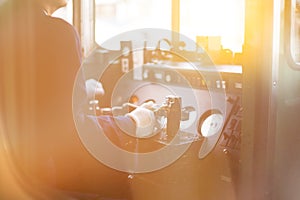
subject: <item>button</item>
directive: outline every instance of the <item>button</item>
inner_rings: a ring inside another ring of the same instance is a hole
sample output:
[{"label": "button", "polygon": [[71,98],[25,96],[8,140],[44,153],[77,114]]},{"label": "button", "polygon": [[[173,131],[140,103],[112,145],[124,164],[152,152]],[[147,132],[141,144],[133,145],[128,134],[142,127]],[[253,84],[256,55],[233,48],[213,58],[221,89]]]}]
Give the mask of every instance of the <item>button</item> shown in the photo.
[{"label": "button", "polygon": [[225,155],[229,154],[229,152],[226,148],[224,150],[223,148],[223,152]]},{"label": "button", "polygon": [[226,81],[222,81],[222,89],[226,89]]},{"label": "button", "polygon": [[220,80],[217,80],[216,83],[216,88],[220,89],[221,88],[221,84]]},{"label": "button", "polygon": [[236,89],[242,89],[242,83],[237,82],[234,84]]},{"label": "button", "polygon": [[147,70],[145,70],[143,74],[143,78],[145,79],[149,78],[149,71]]},{"label": "button", "polygon": [[225,132],[223,132],[223,139],[221,143],[221,146],[227,146],[229,139],[229,135]]},{"label": "button", "polygon": [[171,83],[171,79],[172,79],[170,74],[167,74],[165,77],[165,81],[169,83],[170,81]]}]

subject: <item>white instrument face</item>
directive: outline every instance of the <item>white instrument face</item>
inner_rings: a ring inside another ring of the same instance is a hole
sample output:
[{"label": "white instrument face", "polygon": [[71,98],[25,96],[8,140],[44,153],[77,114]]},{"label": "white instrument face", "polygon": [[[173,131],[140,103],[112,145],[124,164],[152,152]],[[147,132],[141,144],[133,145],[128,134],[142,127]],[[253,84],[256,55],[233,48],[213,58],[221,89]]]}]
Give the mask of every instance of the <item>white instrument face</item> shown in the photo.
[{"label": "white instrument face", "polygon": [[222,128],[224,122],[224,118],[222,114],[220,113],[213,113],[206,117],[202,123],[200,130],[202,135],[205,137],[209,137],[213,136],[219,132]]}]

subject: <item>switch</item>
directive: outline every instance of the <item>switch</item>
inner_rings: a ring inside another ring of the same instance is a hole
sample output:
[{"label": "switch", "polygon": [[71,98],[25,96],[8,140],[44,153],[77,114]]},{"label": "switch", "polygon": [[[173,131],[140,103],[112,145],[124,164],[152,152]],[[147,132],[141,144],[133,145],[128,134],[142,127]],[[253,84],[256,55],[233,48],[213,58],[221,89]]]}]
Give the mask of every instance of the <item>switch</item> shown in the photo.
[{"label": "switch", "polygon": [[229,139],[229,135],[225,132],[223,132],[223,139],[221,143],[221,146],[227,146]]},{"label": "switch", "polygon": [[127,58],[122,58],[121,60],[122,72],[125,73],[129,72],[129,59]]},{"label": "switch", "polygon": [[221,84],[220,80],[217,80],[216,83],[216,88],[220,89],[221,88]]},{"label": "switch", "polygon": [[232,130],[234,129],[237,122],[237,120],[235,119],[231,119],[230,123],[228,128]]},{"label": "switch", "polygon": [[172,79],[170,74],[167,74],[165,77],[165,81],[169,83],[169,81],[170,83]]},{"label": "switch", "polygon": [[226,81],[222,81],[222,89],[226,89]]},{"label": "switch", "polygon": [[148,79],[149,75],[149,71],[147,70],[146,69],[143,73],[143,77],[144,79]]},{"label": "switch", "polygon": [[236,82],[235,84],[235,88],[238,89],[242,89],[242,83]]}]

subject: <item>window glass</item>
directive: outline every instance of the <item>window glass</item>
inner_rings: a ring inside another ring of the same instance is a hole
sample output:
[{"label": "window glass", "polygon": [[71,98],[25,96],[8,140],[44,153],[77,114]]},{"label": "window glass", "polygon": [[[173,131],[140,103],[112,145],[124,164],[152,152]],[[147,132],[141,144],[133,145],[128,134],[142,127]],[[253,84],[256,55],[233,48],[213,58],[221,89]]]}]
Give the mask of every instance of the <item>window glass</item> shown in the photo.
[{"label": "window glass", "polygon": [[69,0],[67,6],[65,7],[63,7],[55,11],[52,16],[64,19],[65,20],[71,24],[73,24],[73,0]]},{"label": "window glass", "polygon": [[291,24],[291,53],[293,58],[296,63],[299,63],[300,61],[300,0],[294,0],[292,1]]},{"label": "window glass", "polygon": [[208,38],[210,44],[210,48],[213,48],[213,50],[217,50],[219,48],[229,49],[234,52],[242,52],[242,47],[244,40],[244,7],[245,2],[240,0],[225,0],[185,0],[180,2],[180,32],[185,35],[194,40],[203,40],[204,37]]},{"label": "window glass", "polygon": [[[101,45],[104,42],[112,37],[124,32],[134,30],[132,29],[152,28],[156,28],[171,29],[171,0],[163,0],[165,1],[157,0],[95,0],[96,8],[95,35],[96,42]],[[143,35],[144,39],[147,40],[147,35]]]}]

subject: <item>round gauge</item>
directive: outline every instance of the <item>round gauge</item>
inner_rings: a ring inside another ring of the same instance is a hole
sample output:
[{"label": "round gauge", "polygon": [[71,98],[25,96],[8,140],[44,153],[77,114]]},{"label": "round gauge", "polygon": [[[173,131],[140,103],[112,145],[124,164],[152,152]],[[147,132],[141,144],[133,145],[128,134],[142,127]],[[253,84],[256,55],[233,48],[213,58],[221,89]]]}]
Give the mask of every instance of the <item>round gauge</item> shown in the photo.
[{"label": "round gauge", "polygon": [[214,135],[218,133],[221,129],[223,125],[224,121],[224,117],[220,111],[218,110],[208,110],[210,111],[206,111],[200,118],[198,126],[198,131],[201,135],[205,137],[209,137]]}]

